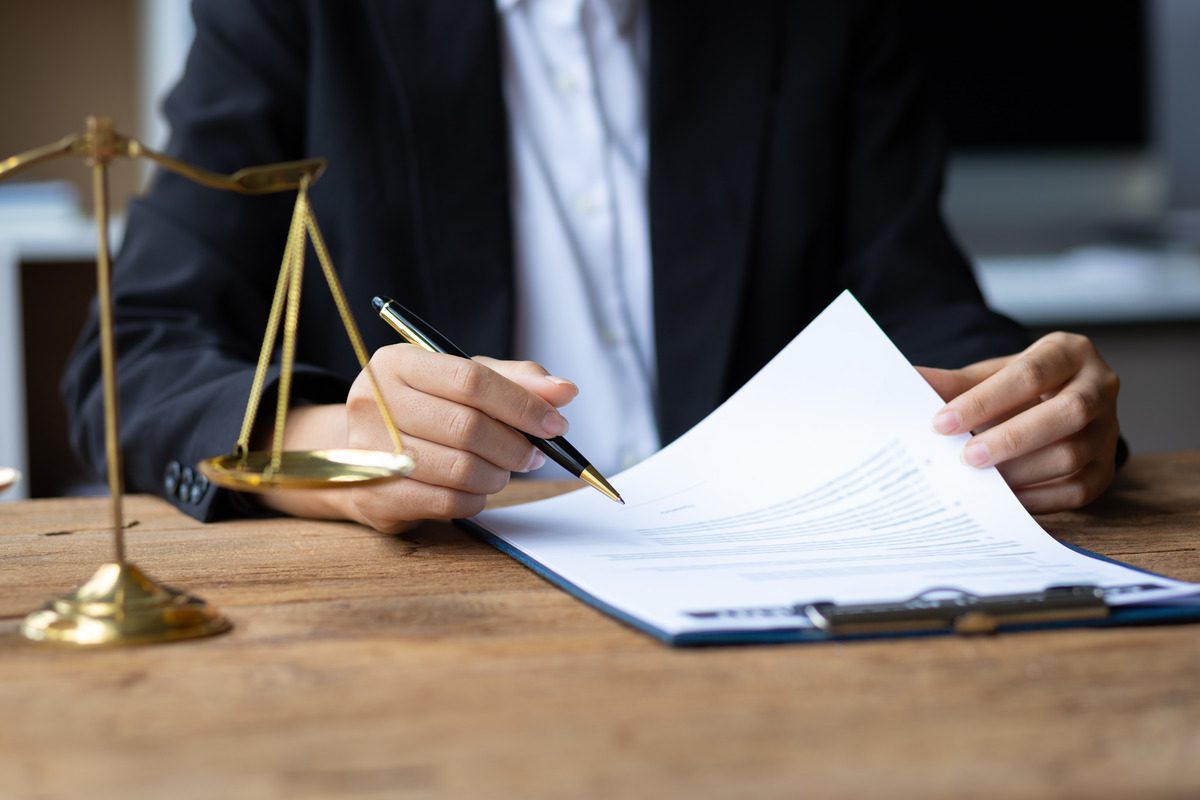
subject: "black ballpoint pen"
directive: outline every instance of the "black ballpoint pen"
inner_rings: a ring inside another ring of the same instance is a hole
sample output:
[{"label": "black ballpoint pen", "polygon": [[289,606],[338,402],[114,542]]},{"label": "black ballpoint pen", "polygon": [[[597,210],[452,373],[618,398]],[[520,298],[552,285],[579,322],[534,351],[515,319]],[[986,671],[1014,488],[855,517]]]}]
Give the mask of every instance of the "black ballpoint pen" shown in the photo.
[{"label": "black ballpoint pen", "polygon": [[[372,304],[379,316],[409,343],[431,352],[443,353],[470,359],[471,357],[421,318],[389,298],[374,297]],[[598,471],[562,436],[547,440],[520,431],[530,442],[552,460],[614,501],[625,504],[620,495]]]}]

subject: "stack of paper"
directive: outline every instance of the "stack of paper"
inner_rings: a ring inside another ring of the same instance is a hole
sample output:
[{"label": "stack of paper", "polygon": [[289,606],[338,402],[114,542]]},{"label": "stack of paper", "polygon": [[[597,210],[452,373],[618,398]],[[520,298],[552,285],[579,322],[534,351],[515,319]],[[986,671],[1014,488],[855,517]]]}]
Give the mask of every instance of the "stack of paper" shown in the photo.
[{"label": "stack of paper", "polygon": [[794,612],[798,605],[821,601],[848,603],[903,600],[937,588],[983,595],[1038,591],[1054,585],[1090,584],[1103,588],[1110,606],[1158,602],[1200,593],[1200,586],[1165,579],[1074,551],[1047,535],[1019,503],[995,469],[980,470],[961,463],[959,455],[966,437],[946,437],[933,432],[930,422],[943,403],[849,293],[844,293],[740,391],[691,431],[648,460],[611,479],[629,505],[619,507],[595,492],[580,491],[533,504],[485,512],[474,520],[497,545],[570,592],[663,639],[676,642],[734,639],[747,632],[811,630],[811,623]]}]

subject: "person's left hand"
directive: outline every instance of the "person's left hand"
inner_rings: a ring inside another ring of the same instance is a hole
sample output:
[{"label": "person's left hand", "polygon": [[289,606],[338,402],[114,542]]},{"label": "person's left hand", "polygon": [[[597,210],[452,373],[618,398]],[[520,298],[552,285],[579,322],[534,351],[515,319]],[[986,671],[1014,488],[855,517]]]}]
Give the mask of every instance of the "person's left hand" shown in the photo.
[{"label": "person's left hand", "polygon": [[971,364],[957,371],[917,366],[919,372],[947,403],[932,420],[935,431],[947,435],[975,432],[962,451],[964,463],[981,468],[995,465],[1029,512],[1045,513],[1079,507],[1097,498],[1111,482],[1115,473],[1115,454],[1119,431],[1116,408],[1120,380],[1085,336],[1058,332],[1046,335],[1021,353]]}]

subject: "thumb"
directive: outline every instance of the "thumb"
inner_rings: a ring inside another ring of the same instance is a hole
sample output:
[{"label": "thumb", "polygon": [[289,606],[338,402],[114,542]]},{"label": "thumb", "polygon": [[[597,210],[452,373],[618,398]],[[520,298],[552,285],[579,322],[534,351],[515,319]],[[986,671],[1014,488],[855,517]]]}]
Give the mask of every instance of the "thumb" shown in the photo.
[{"label": "thumb", "polygon": [[579,393],[578,387],[567,379],[551,375],[544,367],[534,361],[508,361],[495,359],[485,356],[476,356],[473,360],[499,373],[509,380],[539,396],[556,407],[562,407],[571,402]]}]

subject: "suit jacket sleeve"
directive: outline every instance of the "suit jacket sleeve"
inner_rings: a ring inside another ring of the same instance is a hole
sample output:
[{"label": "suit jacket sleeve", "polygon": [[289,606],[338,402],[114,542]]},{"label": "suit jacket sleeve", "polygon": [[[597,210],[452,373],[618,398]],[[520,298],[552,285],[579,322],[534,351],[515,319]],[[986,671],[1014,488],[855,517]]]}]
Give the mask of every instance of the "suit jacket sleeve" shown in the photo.
[{"label": "suit jacket sleeve", "polygon": [[951,369],[982,359],[1018,351],[1028,344],[1028,335],[1012,321],[986,308],[968,263],[946,229],[939,208],[944,160],[944,140],[927,101],[921,78],[906,55],[902,24],[895,6],[860,5],[849,55],[850,84],[846,102],[845,203],[843,242],[845,282],[912,362]]},{"label": "suit jacket sleeve", "polygon": [[[207,520],[229,512],[237,499],[211,486],[193,470],[196,461],[231,450],[239,430],[283,248],[294,194],[248,197],[204,188],[160,171],[145,198],[129,204],[127,231],[114,272],[114,303],[121,419],[121,444],[128,490],[162,494],[189,514]],[[230,172],[245,166],[303,157],[305,28],[299,4],[196,1],[194,8],[196,36],[183,78],[164,106],[172,131],[169,153],[215,171]],[[94,311],[69,362],[62,384],[75,447],[98,472],[104,472],[104,433],[97,322]],[[292,397],[300,401],[335,402],[345,399],[345,379],[298,363]],[[272,409],[273,375],[262,408]]]}]

